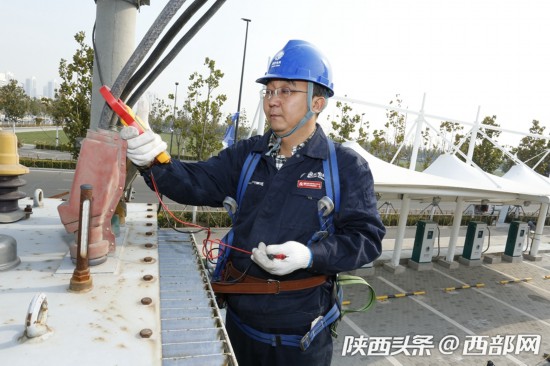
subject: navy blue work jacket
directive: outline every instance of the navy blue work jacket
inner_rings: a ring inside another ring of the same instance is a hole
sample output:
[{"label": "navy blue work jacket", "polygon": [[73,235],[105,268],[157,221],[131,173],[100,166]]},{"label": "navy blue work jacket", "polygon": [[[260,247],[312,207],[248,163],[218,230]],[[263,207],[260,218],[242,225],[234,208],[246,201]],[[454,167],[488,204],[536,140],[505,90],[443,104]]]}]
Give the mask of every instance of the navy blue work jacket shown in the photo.
[{"label": "navy blue work jacket", "polygon": [[[320,227],[317,205],[318,200],[326,195],[322,161],[329,155],[327,138],[321,128],[317,125],[317,131],[308,143],[294,155],[288,159],[281,169],[277,171],[273,157],[266,155],[271,132],[240,141],[204,162],[184,163],[174,160],[170,164],[156,165],[151,169],[160,192],[174,201],[189,205],[221,207],[226,196],[235,198],[239,179],[244,162],[251,151],[261,153],[261,158],[249,182],[240,206],[238,216],[233,226],[234,238],[233,245],[250,251],[260,243],[279,244],[292,240],[305,244]],[[373,261],[381,254],[381,243],[386,231],[377,212],[372,173],[368,164],[357,152],[335,143],[340,183],[340,212],[333,218],[336,233],[310,246],[313,255],[311,267],[280,277],[268,273],[251,261],[250,255],[233,250],[230,259],[236,269],[256,277],[283,280],[299,279],[322,274],[331,275],[355,269]],[[330,280],[326,285],[312,289],[269,295],[228,295],[228,305],[250,325],[265,329],[294,328],[309,325],[313,319],[326,313],[333,302],[332,284]],[[149,172],[143,172],[146,182],[151,186]]]}]

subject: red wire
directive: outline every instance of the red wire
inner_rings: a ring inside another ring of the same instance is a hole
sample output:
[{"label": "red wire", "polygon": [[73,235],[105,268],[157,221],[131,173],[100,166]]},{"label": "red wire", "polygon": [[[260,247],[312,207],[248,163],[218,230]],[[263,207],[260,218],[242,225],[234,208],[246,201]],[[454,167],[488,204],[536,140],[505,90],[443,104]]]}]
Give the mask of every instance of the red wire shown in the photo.
[{"label": "red wire", "polygon": [[[252,254],[252,252],[227,244],[223,242],[219,239],[210,239],[211,232],[210,228],[205,227],[195,224],[178,219],[168,208],[163,201],[158,190],[158,188],[152,172],[150,172],[150,176],[153,186],[156,195],[159,201],[163,208],[175,221],[187,226],[198,228],[202,230],[207,230],[207,237],[203,240],[202,253],[207,259],[212,260],[217,259],[219,255],[213,257],[212,253],[214,249],[212,244],[217,244],[220,246],[228,247],[246,254]],[[207,251],[208,244],[210,244]],[[219,247],[218,252],[219,254]]]}]

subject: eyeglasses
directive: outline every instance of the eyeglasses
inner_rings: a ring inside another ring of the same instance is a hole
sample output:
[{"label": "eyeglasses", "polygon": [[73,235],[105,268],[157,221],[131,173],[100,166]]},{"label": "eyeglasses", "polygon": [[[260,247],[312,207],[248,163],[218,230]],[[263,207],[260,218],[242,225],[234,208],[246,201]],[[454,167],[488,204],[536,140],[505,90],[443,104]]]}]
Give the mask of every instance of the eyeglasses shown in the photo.
[{"label": "eyeglasses", "polygon": [[284,99],[288,98],[289,97],[295,92],[303,93],[307,93],[307,91],[295,90],[291,89],[287,87],[280,87],[282,88],[277,88],[273,90],[269,89],[266,89],[262,90],[262,94],[263,98],[269,100],[274,96],[276,97],[279,96]]}]

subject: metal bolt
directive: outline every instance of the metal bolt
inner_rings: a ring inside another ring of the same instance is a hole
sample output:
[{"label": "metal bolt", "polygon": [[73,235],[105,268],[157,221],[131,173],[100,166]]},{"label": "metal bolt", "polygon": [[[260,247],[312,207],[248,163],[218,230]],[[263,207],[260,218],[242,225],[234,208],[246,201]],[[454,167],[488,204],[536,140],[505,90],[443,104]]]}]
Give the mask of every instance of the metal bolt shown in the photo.
[{"label": "metal bolt", "polygon": [[153,232],[146,232],[145,235],[148,236],[152,236],[153,234]]},{"label": "metal bolt", "polygon": [[145,328],[140,331],[140,336],[143,338],[150,338],[152,334],[153,333],[151,329]]},{"label": "metal bolt", "polygon": [[153,218],[153,215],[150,215],[150,214],[145,217],[149,218]]},{"label": "metal bolt", "polygon": [[145,297],[141,299],[141,303],[144,305],[150,305],[152,303],[152,299],[149,297]]},{"label": "metal bolt", "polygon": [[147,281],[151,281],[153,280],[153,276],[149,274],[143,276],[143,280]]},{"label": "metal bolt", "polygon": [[143,260],[145,261],[143,262],[149,263],[153,261],[153,258],[149,256],[145,257]]},{"label": "metal bolt", "polygon": [[27,204],[24,210],[25,214],[25,218],[27,218],[28,219],[33,212],[32,207],[29,203],[28,206]]},{"label": "metal bolt", "polygon": [[149,222],[148,222],[144,225],[149,226],[153,226],[153,223]]},{"label": "metal bolt", "polygon": [[151,243],[146,243],[145,246],[145,248],[149,248],[147,249],[153,248],[154,245]]}]

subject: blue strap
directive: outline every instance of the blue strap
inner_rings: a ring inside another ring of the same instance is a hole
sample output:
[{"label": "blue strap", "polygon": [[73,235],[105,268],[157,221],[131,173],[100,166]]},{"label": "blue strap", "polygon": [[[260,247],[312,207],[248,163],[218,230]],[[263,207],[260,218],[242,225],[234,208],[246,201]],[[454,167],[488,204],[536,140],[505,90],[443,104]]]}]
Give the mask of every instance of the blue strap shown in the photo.
[{"label": "blue strap", "polygon": [[[234,224],[235,222],[241,202],[251,177],[261,156],[260,154],[251,152],[246,159],[240,174],[237,190],[237,210],[234,215],[230,212],[231,219]],[[231,247],[223,246],[224,247],[219,249],[219,256],[214,270],[213,277],[213,281],[220,281],[222,273],[231,252]],[[230,246],[233,245],[233,239],[234,233],[232,228],[222,240],[222,241]]]},{"label": "blue strap", "polygon": [[[328,159],[323,160],[323,166],[325,185],[326,195],[334,202],[334,211],[325,220],[320,212],[319,216],[321,227],[321,232],[328,232],[329,235],[334,232],[334,227],[332,224],[334,214],[339,212],[340,206],[340,185],[338,167],[334,142],[332,140],[328,139],[329,154]],[[310,242],[315,241],[315,238],[311,238]]]},{"label": "blue strap", "polygon": [[330,153],[329,157],[330,163],[331,178],[333,183],[335,209],[335,213],[338,213],[340,209],[340,184],[338,166],[337,159],[334,142],[332,140],[328,140],[329,149]]},{"label": "blue strap", "polygon": [[328,141],[329,153],[329,158],[323,161],[323,165],[327,195],[327,196],[333,200],[335,207],[334,212],[338,213],[340,208],[340,184],[339,177],[337,160],[334,142],[329,139]]},{"label": "blue strap", "polygon": [[223,237],[222,242],[227,244],[230,246],[224,246],[220,245],[219,250],[219,254],[214,271],[212,277],[212,281],[221,281],[222,279],[221,277],[231,250],[231,246],[233,243],[233,236],[234,234],[232,229]]},{"label": "blue strap", "polygon": [[257,153],[250,153],[247,158],[242,168],[237,190],[237,195],[236,199],[237,203],[237,210],[238,210],[251,177],[260,159],[261,155]]},{"label": "blue strap", "polygon": [[[314,326],[304,336],[283,334],[272,334],[259,331],[243,323],[239,317],[228,307],[227,311],[232,318],[239,329],[249,337],[257,341],[275,346],[290,346],[297,347],[304,351],[308,348],[314,339],[321,331],[339,318],[340,312],[339,306],[336,302],[324,317],[318,320]],[[342,296],[340,292],[338,296]]]}]

